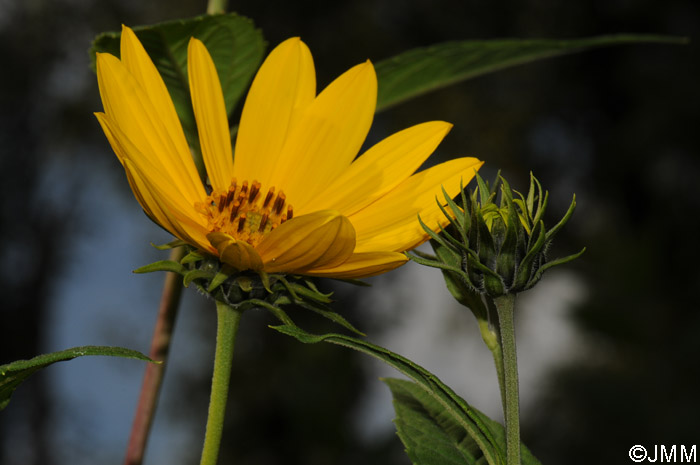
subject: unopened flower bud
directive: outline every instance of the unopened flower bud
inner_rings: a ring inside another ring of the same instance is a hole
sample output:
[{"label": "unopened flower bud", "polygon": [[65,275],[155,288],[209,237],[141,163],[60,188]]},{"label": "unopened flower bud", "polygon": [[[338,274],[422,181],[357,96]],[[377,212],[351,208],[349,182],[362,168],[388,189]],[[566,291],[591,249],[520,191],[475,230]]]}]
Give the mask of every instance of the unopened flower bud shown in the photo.
[{"label": "unopened flower bud", "polygon": [[546,270],[554,266],[569,262],[582,254],[585,248],[577,253],[560,259],[550,260],[547,253],[556,234],[572,215],[576,205],[575,196],[563,218],[548,231],[545,227],[543,218],[549,196],[534,176],[530,176],[530,186],[527,196],[511,190],[509,185],[501,176],[491,189],[477,173],[478,186],[470,193],[463,191],[456,201],[445,195],[447,206],[442,210],[450,223],[439,233],[429,233],[437,257],[429,258],[422,256],[412,258],[417,262],[442,269],[451,292],[463,304],[464,296],[477,293],[494,297],[521,292],[534,286]]}]

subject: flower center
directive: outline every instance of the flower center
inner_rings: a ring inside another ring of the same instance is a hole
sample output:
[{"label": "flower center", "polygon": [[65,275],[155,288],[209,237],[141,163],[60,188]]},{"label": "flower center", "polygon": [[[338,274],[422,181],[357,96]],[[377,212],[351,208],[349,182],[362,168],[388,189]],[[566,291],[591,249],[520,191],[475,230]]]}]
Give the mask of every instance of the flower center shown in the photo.
[{"label": "flower center", "polygon": [[221,232],[248,243],[256,247],[266,234],[293,217],[293,209],[291,205],[286,204],[286,195],[280,190],[275,196],[275,188],[271,186],[265,195],[261,195],[261,183],[254,180],[250,185],[245,180],[239,185],[234,177],[228,191],[213,191],[204,202],[198,202],[194,207],[207,218],[208,228],[211,232]]}]

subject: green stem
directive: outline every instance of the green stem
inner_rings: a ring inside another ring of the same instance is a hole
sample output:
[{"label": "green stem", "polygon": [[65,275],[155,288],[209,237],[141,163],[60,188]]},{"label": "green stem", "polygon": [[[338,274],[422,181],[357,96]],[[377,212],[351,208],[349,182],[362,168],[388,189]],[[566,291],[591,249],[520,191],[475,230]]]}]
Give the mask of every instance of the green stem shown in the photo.
[{"label": "green stem", "polygon": [[479,319],[478,322],[480,333],[487,347],[491,352],[493,357],[498,379],[502,403],[502,407],[505,413],[506,404],[504,370],[503,359],[503,353],[501,347],[499,334],[496,328],[489,324],[490,323],[486,320]]},{"label": "green stem", "polygon": [[209,0],[207,7],[207,14],[221,14],[225,13],[227,8],[228,0]]},{"label": "green stem", "polygon": [[515,295],[507,294],[493,299],[498,313],[503,354],[503,361],[505,388],[505,412],[506,446],[507,465],[520,465],[520,439],[519,416],[519,398],[518,373],[514,318],[514,305]]},{"label": "green stem", "polygon": [[[504,372],[503,353],[501,343],[500,326],[498,316],[498,312],[492,298],[486,296],[485,301],[488,311],[488,320],[483,322],[479,320],[479,325],[482,336],[487,346],[491,351],[494,359],[494,363],[496,368],[503,410],[504,414],[506,409],[505,376]],[[487,332],[488,340],[484,333]]]},{"label": "green stem", "polygon": [[213,465],[217,463],[223,427],[226,404],[228,396],[229,384],[235,340],[242,312],[224,303],[217,301],[217,333],[215,359],[210,401],[206,428],[204,445],[201,458],[200,465]]}]

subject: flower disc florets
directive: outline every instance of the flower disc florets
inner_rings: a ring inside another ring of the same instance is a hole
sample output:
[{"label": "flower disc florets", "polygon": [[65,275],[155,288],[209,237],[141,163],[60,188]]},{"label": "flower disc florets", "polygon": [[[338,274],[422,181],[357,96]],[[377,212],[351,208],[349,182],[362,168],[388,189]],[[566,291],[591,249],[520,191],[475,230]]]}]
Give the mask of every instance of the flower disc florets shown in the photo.
[{"label": "flower disc florets", "polygon": [[261,190],[261,183],[254,180],[249,186],[248,180],[240,183],[234,178],[231,182],[228,190],[214,191],[207,197],[206,201],[194,204],[198,211],[206,217],[208,230],[212,232],[221,232],[256,247],[269,232],[293,217],[293,206],[287,203],[287,198],[283,191],[275,192],[275,187],[270,187],[265,194]]},{"label": "flower disc florets", "polygon": [[552,267],[573,260],[582,254],[585,249],[574,255],[550,261],[547,252],[555,235],[571,217],[575,208],[575,195],[567,212],[557,225],[547,231],[542,220],[547,204],[548,196],[535,177],[531,175],[530,189],[526,197],[512,189],[501,176],[492,189],[477,175],[478,187],[470,194],[463,191],[457,202],[446,196],[450,211],[442,210],[451,223],[438,234],[431,234],[431,243],[437,254],[436,259],[413,257],[417,262],[440,268],[452,275],[451,284],[462,282],[466,289],[449,289],[462,295],[476,292],[494,297],[521,292],[534,286],[539,280],[543,272]]}]

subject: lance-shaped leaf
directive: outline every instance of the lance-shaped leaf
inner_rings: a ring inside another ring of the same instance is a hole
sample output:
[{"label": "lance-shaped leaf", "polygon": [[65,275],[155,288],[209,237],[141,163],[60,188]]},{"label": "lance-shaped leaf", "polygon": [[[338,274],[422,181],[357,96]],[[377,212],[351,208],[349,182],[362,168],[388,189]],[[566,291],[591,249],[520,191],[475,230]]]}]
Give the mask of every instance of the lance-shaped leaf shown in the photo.
[{"label": "lance-shaped leaf", "polygon": [[[399,435],[413,464],[418,465],[480,465],[488,462],[477,445],[461,426],[455,422],[445,409],[418,385],[409,381],[389,378],[383,380],[391,390],[396,414],[395,424]],[[480,417],[483,425],[491,430],[501,449],[505,449],[506,441],[503,427],[476,409],[472,408],[473,412]],[[540,465],[540,463],[525,446],[521,444],[521,465]]]},{"label": "lance-shaped leaf", "polygon": [[271,327],[280,332],[294,337],[301,342],[310,343],[326,342],[350,348],[374,357],[393,367],[411,379],[442,409],[444,414],[462,430],[464,434],[469,435],[485,460],[481,463],[492,465],[505,465],[505,455],[504,450],[494,431],[484,420],[481,414],[477,412],[434,375],[415,363],[401,356],[386,349],[356,338],[339,334],[313,335],[293,325]]},{"label": "lance-shaped leaf", "polygon": [[41,355],[28,360],[21,360],[0,366],[0,410],[4,409],[8,404],[13,393],[18,386],[31,375],[37,371],[45,367],[57,362],[70,360],[79,357],[89,355],[95,355],[110,356],[135,359],[154,362],[151,359],[139,352],[129,349],[117,347],[97,346],[83,346],[52,353]]},{"label": "lance-shaped leaf", "polygon": [[677,37],[653,35],[626,35],[612,35],[570,40],[551,40],[547,39],[529,40],[508,39],[488,40],[474,40],[447,42],[427,47],[410,50],[376,64],[377,75],[379,84],[377,111],[384,109],[422,94],[471,78],[517,65],[560,55],[584,51],[589,49],[621,44],[650,43],[680,44],[687,43],[687,39]]}]

